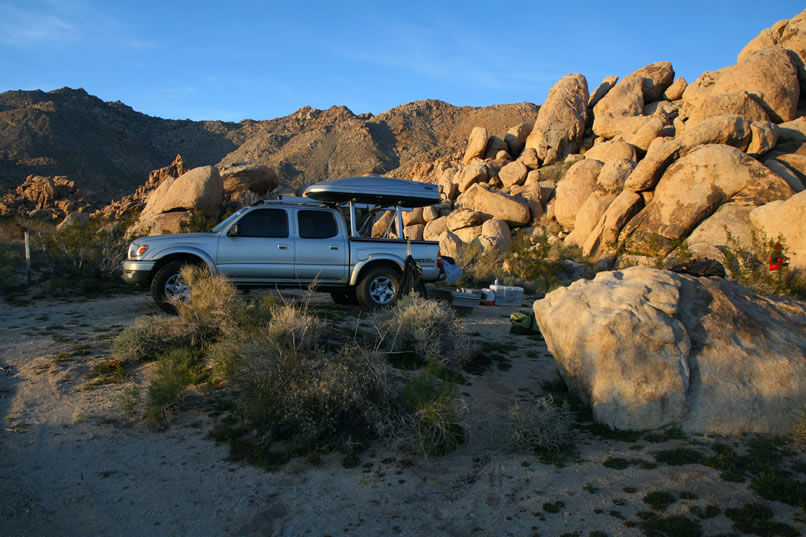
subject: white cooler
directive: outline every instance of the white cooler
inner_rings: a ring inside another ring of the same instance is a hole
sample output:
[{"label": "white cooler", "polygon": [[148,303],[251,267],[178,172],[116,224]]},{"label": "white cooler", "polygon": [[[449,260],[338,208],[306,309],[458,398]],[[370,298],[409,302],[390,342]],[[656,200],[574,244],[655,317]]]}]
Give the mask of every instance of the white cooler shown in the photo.
[{"label": "white cooler", "polygon": [[499,285],[493,284],[488,288],[495,293],[495,306],[520,306],[523,301],[524,289],[520,287]]}]

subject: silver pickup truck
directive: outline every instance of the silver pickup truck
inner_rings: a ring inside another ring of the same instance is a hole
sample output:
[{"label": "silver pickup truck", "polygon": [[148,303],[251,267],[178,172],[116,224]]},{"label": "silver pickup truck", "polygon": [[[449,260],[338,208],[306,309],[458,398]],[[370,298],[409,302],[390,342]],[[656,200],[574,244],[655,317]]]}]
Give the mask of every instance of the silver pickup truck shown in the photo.
[{"label": "silver pickup truck", "polygon": [[[387,193],[393,186],[410,190],[414,187],[406,184],[436,186],[388,178],[348,178],[324,182],[309,188],[304,198],[286,198],[265,201],[239,210],[208,232],[153,236],[136,239],[129,246],[127,258],[122,264],[124,281],[149,287],[156,303],[165,311],[174,312],[176,304],[188,299],[188,291],[179,271],[186,264],[206,265],[212,272],[224,274],[238,287],[305,287],[316,281],[318,290],[328,291],[337,303],[357,302],[367,308],[390,305],[397,299],[404,263],[409,252],[421,269],[424,283],[444,278],[438,242],[362,237],[357,225],[357,206],[364,200],[375,204],[378,209],[394,198],[398,229],[402,229],[401,211],[403,204],[424,205],[439,202],[438,193],[430,189],[411,198]],[[349,209],[349,226],[341,213]],[[359,187],[363,192],[349,193]]]}]

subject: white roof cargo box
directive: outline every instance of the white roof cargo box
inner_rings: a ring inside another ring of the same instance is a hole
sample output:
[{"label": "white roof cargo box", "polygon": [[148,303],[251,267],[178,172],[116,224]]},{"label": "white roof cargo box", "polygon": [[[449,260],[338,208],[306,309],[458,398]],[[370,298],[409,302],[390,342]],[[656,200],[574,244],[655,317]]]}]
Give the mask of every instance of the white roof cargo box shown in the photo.
[{"label": "white roof cargo box", "polygon": [[433,184],[379,176],[363,176],[361,177],[349,177],[330,180],[312,185],[305,189],[304,195],[315,200],[326,202],[344,203],[349,202],[391,206],[416,207],[433,205],[441,201],[437,185]]}]

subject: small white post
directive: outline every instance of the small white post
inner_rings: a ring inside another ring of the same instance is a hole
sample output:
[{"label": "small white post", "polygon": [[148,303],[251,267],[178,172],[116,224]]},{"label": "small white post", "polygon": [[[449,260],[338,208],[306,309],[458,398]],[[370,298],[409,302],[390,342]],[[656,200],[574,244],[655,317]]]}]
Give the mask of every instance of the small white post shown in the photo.
[{"label": "small white post", "polygon": [[26,262],[26,275],[27,285],[30,286],[31,284],[31,267],[30,246],[30,242],[29,233],[26,229],[24,232],[25,258]]}]

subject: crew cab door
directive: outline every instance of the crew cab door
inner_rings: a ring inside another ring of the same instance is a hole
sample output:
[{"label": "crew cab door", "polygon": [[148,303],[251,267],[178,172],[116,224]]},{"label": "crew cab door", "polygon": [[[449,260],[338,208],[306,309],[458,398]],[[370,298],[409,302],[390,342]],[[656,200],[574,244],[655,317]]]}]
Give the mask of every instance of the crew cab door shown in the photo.
[{"label": "crew cab door", "polygon": [[216,263],[218,270],[238,282],[290,281],[294,279],[294,259],[295,247],[294,240],[289,231],[289,212],[282,208],[269,208],[259,207],[248,212],[230,226],[229,230],[220,237]]},{"label": "crew cab door", "polygon": [[321,209],[307,209],[299,208],[297,212],[297,232],[295,258],[296,272],[297,279],[301,281],[312,281],[318,277],[319,282],[323,284],[347,284],[347,269],[349,254],[346,233],[343,221],[333,211]]}]

